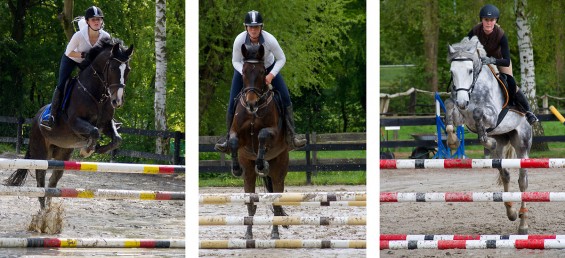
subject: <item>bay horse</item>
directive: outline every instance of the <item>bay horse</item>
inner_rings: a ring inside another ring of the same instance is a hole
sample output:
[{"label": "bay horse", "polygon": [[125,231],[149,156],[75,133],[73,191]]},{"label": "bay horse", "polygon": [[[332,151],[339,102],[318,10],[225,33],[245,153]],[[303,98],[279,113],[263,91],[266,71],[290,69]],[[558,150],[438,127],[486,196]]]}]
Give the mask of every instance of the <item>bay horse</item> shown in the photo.
[{"label": "bay horse", "polygon": [[[282,193],[284,189],[284,181],[288,171],[289,149],[285,136],[282,108],[277,107],[275,93],[265,82],[266,72],[263,61],[264,51],[264,46],[247,46],[243,44],[241,48],[244,58],[244,62],[242,71],[243,87],[236,101],[235,115],[229,133],[229,145],[232,155],[232,174],[237,177],[243,177],[245,193],[255,193],[255,186],[258,175],[262,180],[269,193]],[[273,212],[275,216],[287,216],[282,207],[273,205]],[[250,202],[247,206],[249,216],[255,216],[257,206]],[[279,239],[278,225],[272,225],[271,239]],[[245,239],[253,239],[252,226],[248,224]]]},{"label": "bay horse", "polygon": [[[518,158],[523,159],[528,158],[532,142],[532,129],[522,113],[507,110],[507,91],[499,86],[497,79],[488,66],[482,64],[481,57],[486,56],[486,52],[476,36],[470,38],[466,37],[459,43],[449,46],[448,59],[453,80],[451,97],[446,102],[446,131],[448,135],[448,145],[453,146],[458,143],[453,142],[454,126],[465,124],[470,131],[477,133],[480,143],[492,152],[494,158],[501,159]],[[522,202],[518,214],[512,207],[512,202],[504,202],[508,219],[514,222],[519,215],[520,221],[518,229],[519,234],[527,234],[528,230],[526,202]],[[509,190],[510,173],[508,169],[499,168],[498,184],[502,184],[505,192]],[[518,182],[521,193],[527,191],[528,185],[527,169],[520,168]]]},{"label": "bay horse", "polygon": [[[43,116],[49,115],[50,104],[40,108],[33,119],[29,139],[29,147],[25,155],[25,159],[49,160],[53,159],[66,161],[70,159],[74,149],[81,148],[81,154],[86,157],[94,153],[105,153],[117,148],[120,144],[122,139],[117,130],[116,124],[113,119],[115,110],[124,104],[124,90],[130,69],[129,64],[130,57],[133,53],[133,45],[126,49],[120,39],[105,39],[98,42],[89,52],[86,62],[91,62],[84,70],[80,71],[77,77],[68,81],[64,101],[51,130],[46,129],[40,125]],[[18,169],[5,181],[5,185],[12,186],[22,186],[28,173],[28,169]],[[63,175],[64,171],[59,169],[54,169],[49,180],[48,188],[54,188]],[[36,169],[36,175],[37,187],[45,187],[46,170]],[[111,142],[102,146],[97,143],[102,133],[109,137]],[[39,197],[41,211],[46,208],[45,197]],[[47,197],[47,207],[51,200]]]}]

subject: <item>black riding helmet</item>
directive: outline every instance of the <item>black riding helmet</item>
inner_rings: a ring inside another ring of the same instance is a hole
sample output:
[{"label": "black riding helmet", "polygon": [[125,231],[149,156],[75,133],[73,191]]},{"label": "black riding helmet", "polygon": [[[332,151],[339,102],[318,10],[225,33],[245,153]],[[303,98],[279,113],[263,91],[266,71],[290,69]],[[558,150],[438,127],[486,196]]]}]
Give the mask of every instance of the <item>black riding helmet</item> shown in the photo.
[{"label": "black riding helmet", "polygon": [[261,15],[258,11],[252,10],[247,13],[245,17],[244,24],[246,26],[263,26],[263,19]]},{"label": "black riding helmet", "polygon": [[104,18],[103,12],[102,11],[99,7],[93,6],[92,6],[87,9],[86,8],[85,15],[85,19],[87,20],[94,17]]},{"label": "black riding helmet", "polygon": [[479,17],[482,21],[482,18],[494,18],[498,21],[500,14],[499,10],[496,6],[489,4],[487,4],[481,8]]}]

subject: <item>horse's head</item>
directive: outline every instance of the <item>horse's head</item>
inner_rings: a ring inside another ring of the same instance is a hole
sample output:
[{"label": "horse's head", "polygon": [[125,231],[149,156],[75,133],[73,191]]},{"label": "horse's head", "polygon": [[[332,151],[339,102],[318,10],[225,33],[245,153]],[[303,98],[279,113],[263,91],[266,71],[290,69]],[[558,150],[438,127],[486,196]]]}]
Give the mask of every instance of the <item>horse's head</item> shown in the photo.
[{"label": "horse's head", "polygon": [[244,58],[244,62],[242,71],[243,83],[243,92],[247,110],[251,113],[255,113],[258,108],[258,103],[268,91],[268,88],[265,82],[266,72],[263,61],[264,51],[263,45],[255,46],[247,45],[243,44],[241,48]]},{"label": "horse's head", "polygon": [[450,70],[453,82],[452,85],[452,89],[456,94],[456,100],[457,106],[464,111],[469,103],[470,97],[479,74],[482,68],[482,64],[479,55],[484,55],[484,49],[475,35],[473,38],[469,39],[466,37],[459,43],[448,46],[448,61],[451,65]]},{"label": "horse's head", "polygon": [[94,59],[92,62],[93,68],[104,86],[104,92],[110,96],[111,104],[114,108],[120,108],[124,103],[124,92],[125,86],[130,70],[129,61],[134,49],[133,45],[126,49],[123,45],[123,41],[116,39],[101,41],[99,45],[92,49],[88,56],[95,55]]}]

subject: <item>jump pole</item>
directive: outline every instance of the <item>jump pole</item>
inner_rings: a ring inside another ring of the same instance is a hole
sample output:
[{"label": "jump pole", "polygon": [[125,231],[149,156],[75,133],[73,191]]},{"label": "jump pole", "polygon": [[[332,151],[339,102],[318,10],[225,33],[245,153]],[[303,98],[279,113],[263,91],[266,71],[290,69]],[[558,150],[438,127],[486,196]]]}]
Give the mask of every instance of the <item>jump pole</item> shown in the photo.
[{"label": "jump pole", "polygon": [[565,202],[565,192],[459,192],[415,193],[380,192],[380,203],[395,202]]},{"label": "jump pole", "polygon": [[275,203],[279,202],[283,203],[288,202],[322,202],[345,201],[366,201],[366,192],[309,192],[307,193],[247,193],[225,194],[200,194],[199,199],[199,204],[216,204],[239,203],[254,203],[258,202],[271,203]]},{"label": "jump pole", "polygon": [[322,226],[339,225],[366,225],[366,216],[335,217],[307,217],[285,216],[264,217],[254,216],[237,217],[235,216],[199,216],[199,226],[216,226],[239,225],[318,225]]},{"label": "jump pole", "polygon": [[558,111],[552,104],[549,108],[551,112],[555,115],[562,124],[565,125],[565,117],[563,117],[559,111]]},{"label": "jump pole", "polygon": [[185,239],[131,239],[109,238],[0,238],[0,248],[185,248]]},{"label": "jump pole", "polygon": [[565,239],[518,239],[514,240],[434,240],[430,241],[424,240],[392,241],[380,240],[380,250],[389,249],[436,249],[440,250],[453,249],[565,249]]},{"label": "jump pole", "polygon": [[72,188],[51,188],[29,187],[7,186],[0,186],[0,196],[15,196],[38,197],[52,197],[75,198],[113,199],[126,199],[149,200],[185,200],[185,192],[155,191],[118,190],[106,189],[94,189]]},{"label": "jump pole", "polygon": [[346,249],[350,248],[355,249],[366,249],[366,240],[306,240],[298,239],[294,240],[290,239],[280,240],[253,240],[231,239],[229,240],[200,240],[199,245],[199,249],[261,249],[284,248],[288,249],[307,248],[330,249]]},{"label": "jump pole", "polygon": [[565,159],[553,158],[542,158],[540,159],[415,159],[380,160],[380,169],[478,169],[501,168],[515,169],[518,168],[565,168]]},{"label": "jump pole", "polygon": [[21,159],[8,159],[0,158],[0,169],[8,169],[12,170],[17,169],[40,169],[45,170],[49,169],[70,170],[93,172],[133,173],[154,174],[184,174],[186,169],[185,166],[175,165],[158,165],[138,164],[116,163],[92,162],[61,161],[55,160],[43,160]]},{"label": "jump pole", "polygon": [[406,241],[413,240],[419,241],[426,240],[466,240],[516,240],[520,239],[524,240],[531,239],[565,239],[565,235],[500,235],[465,235],[461,234],[457,235],[420,235],[398,234],[380,234],[380,240],[393,241],[397,241],[402,240]]}]

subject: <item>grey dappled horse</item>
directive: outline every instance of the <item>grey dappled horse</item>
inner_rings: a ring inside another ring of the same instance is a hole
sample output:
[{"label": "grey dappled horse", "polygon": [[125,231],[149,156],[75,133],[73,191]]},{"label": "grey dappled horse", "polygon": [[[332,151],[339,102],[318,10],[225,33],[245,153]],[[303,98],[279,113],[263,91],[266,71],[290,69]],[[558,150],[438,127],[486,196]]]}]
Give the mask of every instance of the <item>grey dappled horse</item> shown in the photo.
[{"label": "grey dappled horse", "polygon": [[[499,86],[496,78],[487,66],[481,63],[481,57],[486,55],[484,48],[476,37],[469,39],[465,37],[461,42],[449,46],[448,59],[453,80],[451,97],[445,101],[446,107],[446,130],[448,134],[448,145],[452,147],[457,145],[458,141],[454,143],[454,126],[465,124],[469,130],[478,134],[478,138],[482,145],[493,153],[494,158],[504,159],[513,158],[528,158],[532,142],[532,129],[522,114],[510,111],[501,121],[497,123],[505,101],[504,95],[506,94]],[[519,212],[520,221],[518,234],[528,234],[526,203],[522,202]],[[499,178],[498,183],[503,185],[505,193],[509,190],[510,175],[508,169],[499,169]],[[528,186],[527,170],[521,167],[518,182],[521,193],[526,191]],[[512,221],[517,220],[517,212],[512,207],[512,202],[505,202],[507,216]]]}]

